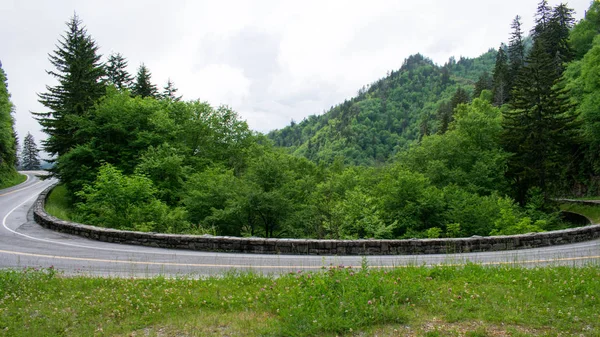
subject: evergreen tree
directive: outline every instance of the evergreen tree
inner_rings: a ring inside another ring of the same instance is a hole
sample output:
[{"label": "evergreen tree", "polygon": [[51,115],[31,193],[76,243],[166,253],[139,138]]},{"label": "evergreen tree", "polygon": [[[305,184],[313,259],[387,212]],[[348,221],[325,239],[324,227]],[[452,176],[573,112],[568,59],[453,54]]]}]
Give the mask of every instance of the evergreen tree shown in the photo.
[{"label": "evergreen tree", "polygon": [[473,98],[479,98],[480,95],[483,90],[492,90],[493,86],[493,82],[492,79],[487,71],[484,71],[480,76],[478,80],[475,84],[475,87],[473,93]]},{"label": "evergreen tree", "polygon": [[470,99],[469,94],[462,87],[458,87],[450,102],[445,102],[441,104],[438,109],[438,114],[440,121],[440,127],[437,133],[444,134],[448,129],[450,124],[453,120],[454,109],[460,104],[469,103]]},{"label": "evergreen tree", "polygon": [[547,34],[550,23],[552,16],[552,9],[549,5],[547,0],[541,0],[538,4],[537,10],[535,16],[535,23],[534,27],[531,32],[534,39],[541,38],[539,37],[546,39],[545,35]]},{"label": "evergreen tree", "polygon": [[550,197],[560,183],[567,167],[570,146],[574,138],[574,115],[569,113],[571,108],[565,91],[556,85],[555,74],[552,66],[553,60],[546,51],[543,42],[537,39],[523,69],[518,76],[509,110],[504,113],[504,135],[503,139],[505,150],[514,154],[509,160],[509,165],[507,175],[514,185],[515,199],[523,205],[526,201],[528,192],[535,187],[540,188],[546,198]]},{"label": "evergreen tree", "polygon": [[175,101],[179,101],[181,100],[181,96],[176,96],[176,92],[179,90],[174,86],[174,84],[169,78],[166,85],[165,86],[161,95],[161,98],[165,99],[169,99]]},{"label": "evergreen tree", "polygon": [[496,59],[496,63],[494,68],[493,79],[493,89],[494,105],[500,106],[507,102],[509,95],[509,76],[508,59],[507,55],[505,51],[505,45],[501,44],[498,51]]},{"label": "evergreen tree", "polygon": [[13,170],[15,163],[15,154],[16,148],[14,126],[14,120],[12,115],[13,109],[13,105],[10,100],[10,95],[8,91],[8,87],[6,75],[0,61],[0,183],[2,179],[2,173]]},{"label": "evergreen tree", "polygon": [[519,70],[523,67],[525,59],[525,47],[523,37],[523,33],[521,27],[521,18],[517,15],[513,21],[511,25],[512,30],[508,48],[508,56],[510,64],[509,75],[509,86],[511,89],[517,77]]},{"label": "evergreen tree", "polygon": [[573,15],[575,11],[564,4],[560,4],[554,8],[550,22],[548,26],[548,34],[546,34],[547,42],[546,46],[549,54],[553,57],[558,78],[564,70],[565,64],[573,59],[575,54],[569,42],[570,32],[574,25],[575,21]]},{"label": "evergreen tree", "polygon": [[124,57],[119,53],[114,53],[109,56],[106,66],[106,72],[107,78],[109,83],[114,85],[117,89],[122,90],[129,88],[132,84],[133,78],[126,70],[128,63]]},{"label": "evergreen tree", "polygon": [[132,88],[132,93],[133,97],[140,96],[143,98],[148,97],[157,97],[158,93],[158,89],[151,81],[151,74],[148,68],[142,63],[138,70],[138,72],[135,81]]},{"label": "evergreen tree", "polygon": [[23,142],[23,149],[21,155],[21,168],[24,170],[39,170],[40,168],[39,150],[36,144],[33,136],[29,132]]},{"label": "evergreen tree", "polygon": [[458,87],[451,101],[452,110],[453,110],[460,104],[465,104],[470,102],[470,98],[468,93],[464,88],[460,87]]},{"label": "evergreen tree", "polygon": [[58,80],[58,84],[52,87],[46,86],[47,92],[38,94],[39,100],[50,111],[39,113],[33,113],[41,125],[44,132],[48,134],[48,138],[43,142],[44,148],[51,156],[64,154],[82,141],[77,138],[82,116],[105,94],[105,88],[101,79],[104,75],[104,71],[97,45],[88,33],[76,13],[67,24],[67,31],[53,53],[48,56],[55,69],[46,72]]}]

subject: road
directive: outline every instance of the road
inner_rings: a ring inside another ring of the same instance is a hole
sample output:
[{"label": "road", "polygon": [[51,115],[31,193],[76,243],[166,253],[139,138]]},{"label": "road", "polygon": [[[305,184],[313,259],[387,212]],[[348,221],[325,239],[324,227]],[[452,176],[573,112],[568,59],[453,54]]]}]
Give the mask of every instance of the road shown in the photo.
[{"label": "road", "polygon": [[[25,172],[28,176],[27,181],[20,185],[0,191],[0,218],[2,222],[0,229],[0,268],[44,268],[53,267],[67,275],[86,275],[128,277],[177,276],[198,277],[238,271],[252,271],[264,274],[277,274],[300,270],[317,270],[329,265],[361,266],[363,258],[359,256],[307,256],[218,253],[175,250],[100,242],[71,235],[54,232],[41,227],[33,221],[31,207],[38,194],[54,182],[41,180],[35,175],[42,172]],[[600,262],[600,239],[588,242],[535,249],[482,253],[400,256],[368,256],[366,261],[370,267],[398,267],[410,265],[462,264],[473,262],[488,265],[581,265]]]}]

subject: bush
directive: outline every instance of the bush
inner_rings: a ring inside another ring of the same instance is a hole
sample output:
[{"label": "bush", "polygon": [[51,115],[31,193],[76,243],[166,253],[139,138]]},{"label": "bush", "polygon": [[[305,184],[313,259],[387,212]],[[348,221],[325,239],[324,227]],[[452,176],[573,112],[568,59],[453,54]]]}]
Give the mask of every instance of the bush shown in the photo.
[{"label": "bush", "polygon": [[85,185],[82,191],[75,194],[84,201],[75,205],[84,222],[88,224],[112,228],[127,230],[170,232],[184,232],[190,227],[185,220],[186,214],[185,210],[181,208],[168,209],[170,208],[155,197],[156,190],[149,178],[141,175],[126,176],[109,164],[105,164],[100,169],[97,177],[93,185]]}]

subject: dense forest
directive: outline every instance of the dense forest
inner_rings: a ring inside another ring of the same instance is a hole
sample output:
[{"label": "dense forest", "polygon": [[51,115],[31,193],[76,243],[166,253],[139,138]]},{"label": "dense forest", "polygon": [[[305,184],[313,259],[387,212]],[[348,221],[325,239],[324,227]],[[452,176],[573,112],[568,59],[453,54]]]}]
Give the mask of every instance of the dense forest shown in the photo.
[{"label": "dense forest", "polygon": [[360,89],[357,96],[334,107],[320,116],[312,115],[298,123],[293,123],[284,129],[273,131],[268,135],[277,146],[286,147],[295,155],[300,155],[317,162],[331,163],[338,156],[342,156],[347,164],[370,165],[387,162],[395,154],[407,148],[409,144],[427,135],[446,130],[453,110],[459,103],[467,103],[471,96],[478,97],[482,90],[492,89],[491,74],[494,67],[496,51],[492,49],[475,59],[461,57],[457,62],[453,57],[441,68],[420,54],[409,56],[399,70],[389,72],[388,76]]},{"label": "dense forest", "polygon": [[161,91],[151,81],[151,70],[142,64],[134,77],[126,72],[127,62],[123,55],[113,53],[106,60],[76,15],[67,24],[67,30],[50,58],[58,84],[38,96],[48,111],[35,113],[48,137],[43,143],[45,151],[56,158],[50,175],[59,178],[72,206],[71,218],[88,224],[133,230],[266,237],[357,238],[450,237],[522,233],[564,228],[552,198],[565,195],[598,194],[600,115],[596,108],[600,103],[600,2],[593,2],[584,19],[575,24],[572,10],[562,4],[553,8],[544,0],[540,1],[535,18],[535,28],[529,33],[521,31],[521,17],[515,17],[509,42],[475,59],[450,60],[441,68],[420,54],[409,57],[400,69],[360,90],[357,96],[334,107],[321,116],[313,116],[265,136],[251,131],[231,108],[198,101],[182,101],[170,80]]},{"label": "dense forest", "polygon": [[17,164],[17,149],[18,143],[16,133],[14,129],[13,106],[10,100],[10,94],[8,90],[8,82],[6,74],[2,67],[2,63],[0,61],[0,187],[13,180],[18,174],[15,168]]}]

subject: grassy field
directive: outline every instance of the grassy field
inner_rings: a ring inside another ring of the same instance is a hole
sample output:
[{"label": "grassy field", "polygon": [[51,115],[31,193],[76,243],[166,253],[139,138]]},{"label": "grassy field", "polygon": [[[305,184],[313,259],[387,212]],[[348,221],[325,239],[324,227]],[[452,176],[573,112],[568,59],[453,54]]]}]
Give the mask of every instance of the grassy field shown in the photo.
[{"label": "grassy field", "polygon": [[587,205],[571,203],[564,203],[560,205],[561,210],[581,214],[587,217],[593,221],[593,223],[600,223],[600,205],[596,206]]},{"label": "grassy field", "polygon": [[46,212],[51,215],[63,220],[76,221],[73,218],[73,213],[67,199],[67,192],[66,188],[62,185],[57,185],[50,193],[46,201],[45,208]]},{"label": "grassy field", "polygon": [[9,336],[339,336],[600,336],[600,265],[580,268],[552,267],[528,269],[517,267],[483,267],[475,265],[460,267],[413,267],[382,270],[369,269],[366,262],[362,269],[331,267],[315,273],[291,273],[277,278],[248,274],[234,274],[198,280],[182,278],[127,279],[80,277],[64,278],[53,270],[0,271],[0,335]]},{"label": "grassy field", "polygon": [[2,189],[14,186],[26,181],[27,177],[26,175],[20,174],[19,173],[12,175],[8,176],[5,180],[0,181],[0,189]]}]

